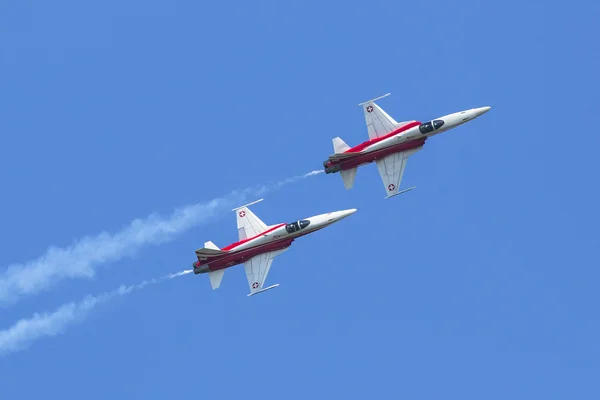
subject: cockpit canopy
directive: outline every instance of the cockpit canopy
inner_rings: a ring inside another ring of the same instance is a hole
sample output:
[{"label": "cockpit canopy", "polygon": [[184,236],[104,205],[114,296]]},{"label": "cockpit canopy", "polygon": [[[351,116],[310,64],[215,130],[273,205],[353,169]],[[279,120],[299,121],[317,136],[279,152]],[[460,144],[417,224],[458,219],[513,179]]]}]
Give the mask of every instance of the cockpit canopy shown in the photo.
[{"label": "cockpit canopy", "polygon": [[310,224],[310,220],[300,220],[286,225],[285,228],[288,233],[293,233],[305,228],[306,227]]},{"label": "cockpit canopy", "polygon": [[439,120],[435,120],[428,122],[424,123],[419,126],[419,129],[422,134],[426,134],[438,129],[442,126],[444,125],[444,120],[438,119]]}]

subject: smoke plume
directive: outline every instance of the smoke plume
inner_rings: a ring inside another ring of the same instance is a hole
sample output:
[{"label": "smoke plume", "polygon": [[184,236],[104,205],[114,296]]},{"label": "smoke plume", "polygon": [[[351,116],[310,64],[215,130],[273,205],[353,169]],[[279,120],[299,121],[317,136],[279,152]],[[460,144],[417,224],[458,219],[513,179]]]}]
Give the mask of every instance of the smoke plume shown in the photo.
[{"label": "smoke plume", "polygon": [[[62,280],[80,278],[90,278],[94,276],[98,267],[132,255],[144,246],[160,244],[172,240],[178,235],[229,211],[252,196],[259,196],[323,172],[319,170],[264,185],[234,191],[227,195],[210,201],[177,208],[166,218],[152,213],[147,218],[134,220],[121,230],[112,234],[104,232],[92,237],[88,236],[78,239],[71,245],[64,247],[50,246],[44,254],[37,258],[21,264],[9,265],[0,276],[0,306],[17,302],[23,296],[32,295],[48,289]],[[86,307],[85,303],[78,306],[68,305],[56,316],[76,314]]]},{"label": "smoke plume", "polygon": [[191,273],[194,270],[186,270],[181,272],[172,274],[166,276],[145,281],[135,285],[127,286],[123,285],[111,292],[106,292],[96,296],[87,296],[82,301],[66,303],[53,312],[49,313],[35,313],[32,317],[19,320],[8,329],[0,331],[0,355],[3,355],[25,349],[34,342],[43,337],[50,336],[54,336],[64,332],[70,325],[81,321],[96,307],[118,296],[125,296],[136,290],[140,290],[148,286]]}]

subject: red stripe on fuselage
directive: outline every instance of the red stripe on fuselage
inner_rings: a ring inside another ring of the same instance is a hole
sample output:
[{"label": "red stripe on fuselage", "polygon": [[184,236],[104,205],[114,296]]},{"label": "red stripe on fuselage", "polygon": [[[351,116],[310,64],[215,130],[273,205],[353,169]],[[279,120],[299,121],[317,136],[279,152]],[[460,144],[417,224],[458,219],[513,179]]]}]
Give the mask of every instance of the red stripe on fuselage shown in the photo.
[{"label": "red stripe on fuselage", "polygon": [[344,153],[355,153],[363,151],[367,147],[386,139],[394,136],[398,134],[406,131],[421,124],[422,123],[418,121],[414,121],[403,126],[383,136],[368,140],[356,146],[345,151]]},{"label": "red stripe on fuselage", "polygon": [[346,170],[354,168],[361,165],[373,162],[395,153],[415,149],[423,146],[427,138],[425,137],[414,140],[387,147],[376,151],[365,153],[360,153],[353,157],[341,160],[339,163],[341,170]]},{"label": "red stripe on fuselage", "polygon": [[285,239],[273,241],[242,250],[232,252],[224,255],[210,262],[208,266],[211,271],[231,267],[247,261],[256,256],[265,253],[280,250],[289,247],[296,238],[285,238]]},{"label": "red stripe on fuselage", "polygon": [[[307,232],[305,232],[293,237],[287,237],[269,242],[260,244],[256,246],[241,250],[232,252],[213,258],[207,263],[203,264],[200,261],[200,265],[208,264],[209,269],[212,271],[231,267],[247,261],[253,257],[265,253],[280,250],[289,247],[293,241],[297,238],[324,228],[326,226],[323,226]],[[285,225],[284,223],[279,226]]]},{"label": "red stripe on fuselage", "polygon": [[261,233],[250,238],[247,238],[237,242],[231,244],[221,249],[223,251],[229,251],[245,243],[257,238],[261,236],[269,233],[277,229],[286,225],[287,224],[279,224]]}]

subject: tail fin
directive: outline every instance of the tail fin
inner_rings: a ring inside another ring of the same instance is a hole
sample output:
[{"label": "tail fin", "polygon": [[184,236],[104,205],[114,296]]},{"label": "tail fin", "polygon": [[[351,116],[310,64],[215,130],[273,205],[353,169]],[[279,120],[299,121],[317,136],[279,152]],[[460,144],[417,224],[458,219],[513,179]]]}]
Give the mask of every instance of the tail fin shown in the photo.
[{"label": "tail fin", "polygon": [[348,146],[341,138],[337,137],[332,139],[334,149],[334,153],[342,153],[351,148]]}]

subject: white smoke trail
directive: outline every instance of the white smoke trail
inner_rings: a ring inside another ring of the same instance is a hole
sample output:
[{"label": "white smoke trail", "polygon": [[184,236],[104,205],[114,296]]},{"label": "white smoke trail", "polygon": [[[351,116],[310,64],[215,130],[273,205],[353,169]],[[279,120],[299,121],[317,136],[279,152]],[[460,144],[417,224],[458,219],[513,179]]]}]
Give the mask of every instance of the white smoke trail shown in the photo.
[{"label": "white smoke trail", "polygon": [[0,331],[0,356],[13,352],[26,349],[31,343],[43,337],[50,336],[54,336],[64,332],[68,326],[82,320],[98,305],[102,304],[115,297],[127,295],[136,290],[140,290],[149,285],[158,283],[191,273],[192,269],[169,275],[163,277],[145,281],[135,285],[127,286],[123,285],[111,292],[107,292],[97,296],[88,296],[78,303],[72,302],[63,305],[55,311],[51,313],[35,313],[31,318],[18,320],[12,327],[5,330]]},{"label": "white smoke trail", "polygon": [[113,234],[103,232],[94,237],[83,237],[70,246],[60,248],[52,246],[40,257],[22,264],[10,265],[0,276],[0,305],[15,303],[23,296],[35,294],[47,289],[64,279],[85,278],[93,277],[98,266],[119,260],[126,256],[130,256],[144,246],[163,243],[174,239],[178,235],[240,205],[250,196],[258,196],[323,172],[319,170],[265,185],[234,191],[228,195],[203,203],[199,203],[179,208],[166,218],[153,214],[144,219],[136,219],[123,229]]}]

